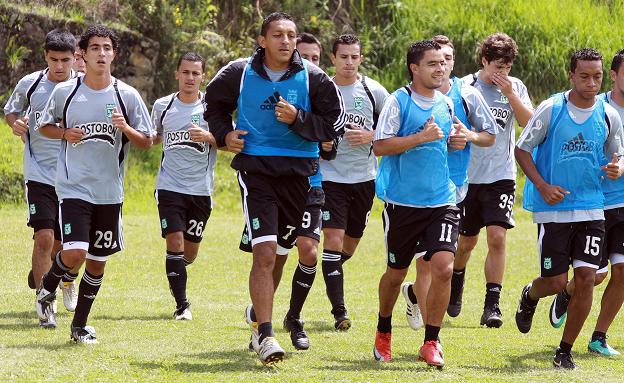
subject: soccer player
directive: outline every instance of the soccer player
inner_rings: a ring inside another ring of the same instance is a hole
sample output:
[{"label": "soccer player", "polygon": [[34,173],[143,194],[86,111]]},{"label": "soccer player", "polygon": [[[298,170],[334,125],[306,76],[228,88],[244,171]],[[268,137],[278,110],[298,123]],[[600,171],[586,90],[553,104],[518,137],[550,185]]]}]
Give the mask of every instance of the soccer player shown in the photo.
[{"label": "soccer player", "polygon": [[190,302],[186,299],[187,266],[194,262],[197,256],[205,225],[210,215],[212,208],[211,196],[214,183],[214,166],[216,159],[216,149],[213,138],[204,119],[203,94],[198,90],[205,79],[205,60],[196,53],[188,52],[180,57],[175,75],[178,85],[178,91],[155,101],[152,111],[152,123],[157,133],[154,143],[163,143],[163,154],[156,184],[156,192],[162,236],[166,239],[166,260],[165,267],[170,290],[176,301],[176,309],[172,317],[177,320],[192,320]]},{"label": "soccer player", "polygon": [[82,52],[77,44],[76,43],[76,47],[74,55],[75,59],[73,66],[73,70],[79,73],[84,74],[86,70],[86,67]]},{"label": "soccer player", "polygon": [[324,236],[322,262],[322,269],[327,295],[331,303],[335,329],[345,331],[352,325],[344,303],[344,278],[343,263],[353,256],[367,224],[374,198],[377,161],[371,147],[378,116],[382,109],[388,93],[384,87],[374,80],[359,74],[359,67],[363,59],[360,40],[355,35],[347,34],[337,37],[333,43],[331,59],[336,69],[336,74],[333,79],[343,96],[347,115],[347,122],[344,137],[337,145],[336,159],[332,161],[321,161],[321,169],[325,199],[322,228]]},{"label": "soccer player", "polygon": [[60,216],[63,250],[57,255],[48,272],[43,276],[41,285],[37,292],[37,310],[41,320],[47,320],[51,311],[50,303],[54,298],[56,288],[63,274],[86,259],[86,264],[79,288],[77,305],[71,327],[71,338],[78,343],[97,343],[94,327],[86,325],[88,316],[103,279],[103,274],[108,257],[124,248],[121,227],[121,206],[123,199],[124,164],[129,150],[129,143],[146,150],[151,144],[151,126],[149,113],[137,90],[111,76],[111,65],[118,51],[119,40],[113,31],[103,26],[90,26],[81,37],[79,42],[87,67],[85,75],[57,85],[51,95],[37,128],[46,137],[63,140],[58,157],[55,187],[60,203]]},{"label": "soccer player", "polygon": [[460,225],[458,247],[454,263],[451,298],[447,312],[452,317],[458,316],[461,310],[466,265],[474,248],[477,244],[481,227],[486,227],[488,251],[484,267],[486,283],[486,293],[481,323],[491,327],[500,327],[503,322],[499,304],[505,266],[506,231],[514,227],[513,207],[515,196],[515,188],[516,168],[513,151],[515,139],[514,119],[521,126],[525,126],[534,111],[525,85],[518,78],[508,76],[518,51],[515,41],[505,33],[495,33],[484,40],[481,45],[479,56],[482,69],[474,74],[466,76],[462,80],[472,85],[480,91],[488,105],[499,127],[499,132],[492,147],[471,147],[468,171],[468,190],[465,198],[460,207],[463,218]]},{"label": "soccer player", "polygon": [[[248,238],[252,246],[253,261],[249,279],[249,286],[254,316],[247,310],[252,332],[252,345],[263,363],[273,363],[283,360],[284,352],[275,338],[271,322],[274,290],[273,273],[278,246],[285,248],[292,245],[296,229],[301,223],[310,184],[308,178],[318,170],[318,142],[332,141],[341,133],[345,120],[344,108],[340,93],[329,77],[319,68],[304,61],[295,49],[297,32],[293,18],[288,13],[271,13],[264,19],[258,39],[259,47],[251,57],[233,61],[220,70],[207,86],[205,98],[206,108],[205,116],[219,148],[226,146],[229,151],[236,153],[231,165],[238,173]],[[232,126],[232,113],[237,108],[236,130]]]},{"label": "soccer player", "polygon": [[561,341],[552,362],[556,368],[572,369],[576,367],[571,354],[571,349],[590,311],[596,272],[600,265],[605,233],[604,199],[601,187],[601,176],[614,180],[620,177],[624,169],[624,164],[618,158],[618,153],[623,153],[621,120],[618,112],[602,98],[596,97],[600,89],[603,75],[601,54],[595,50],[584,48],[572,54],[569,67],[569,77],[572,84],[572,90],[554,95],[542,102],[522,133],[515,150],[518,163],[528,178],[524,193],[523,207],[533,213],[533,220],[538,226],[538,249],[540,260],[540,276],[523,288],[516,314],[516,325],[523,334],[530,330],[538,299],[559,293],[566,286],[569,266],[573,266],[575,287],[568,309],[568,316]]},{"label": "soccer player", "polygon": [[320,67],[320,63],[322,48],[320,41],[313,35],[309,33],[303,32],[297,37],[297,41],[296,48],[300,54],[302,58],[307,60]]},{"label": "soccer player", "polygon": [[[449,97],[453,102],[455,115],[467,128],[464,132],[469,140],[464,149],[450,152],[448,161],[450,176],[456,187],[456,203],[460,204],[465,197],[468,187],[467,171],[470,158],[471,143],[477,146],[484,147],[493,145],[495,141],[495,136],[498,132],[498,126],[480,92],[457,77],[451,77],[454,66],[455,56],[453,43],[447,36],[437,35],[431,39],[440,44],[446,63],[445,73],[442,85],[438,90]],[[406,301],[406,317],[411,328],[418,329],[423,326],[423,318],[426,319],[426,305],[419,305],[418,302],[426,302],[430,279],[429,263],[421,257],[416,261],[417,277],[415,283],[407,282],[402,286],[402,293]],[[489,324],[482,317],[481,324]]]},{"label": "soccer player", "polygon": [[[55,29],[46,35],[44,47],[44,55],[47,65],[46,69],[29,74],[20,80],[4,108],[5,118],[15,135],[19,136],[26,143],[23,157],[29,217],[28,225],[34,229],[34,243],[32,255],[32,268],[29,274],[29,285],[33,288],[39,288],[42,275],[51,267],[51,260],[61,247],[58,217],[58,200],[54,186],[57,160],[62,141],[44,137],[35,127],[43,112],[45,105],[52,91],[57,84],[75,76],[72,67],[74,61],[75,37],[66,30]],[[64,288],[63,290],[64,304],[69,311],[75,311],[77,296],[74,280],[77,276],[77,269],[75,274],[69,271],[63,275]],[[55,314],[51,313],[46,319],[40,319],[40,326],[47,328],[56,328]]]},{"label": "soccer player", "polygon": [[[588,346],[589,351],[605,356],[613,356],[620,355],[620,352],[608,345],[606,333],[624,302],[624,291],[621,287],[624,283],[624,249],[622,241],[624,226],[624,179],[621,178],[615,181],[606,179],[602,182],[603,192],[605,199],[605,239],[600,267],[596,272],[595,285],[602,283],[607,275],[609,262],[611,262],[611,277],[602,296],[600,312],[595,328]],[[617,111],[621,119],[624,119],[624,64],[624,50],[620,50],[614,57],[611,64],[610,75],[613,85],[612,90],[599,96]],[[550,308],[549,317],[552,327],[559,328],[564,323],[571,297],[576,289],[574,279],[569,281],[566,287],[556,295]]]},{"label": "soccer player", "polygon": [[[428,310],[424,342],[419,352],[419,359],[432,366],[443,367],[445,362],[438,336],[449,298],[453,259],[458,235],[459,210],[455,205],[455,186],[451,180],[447,163],[447,145],[453,149],[460,150],[465,147],[466,137],[462,131],[463,125],[456,119],[454,125],[452,118],[453,101],[436,90],[442,85],[446,63],[440,45],[430,39],[412,44],[407,52],[407,66],[411,84],[395,91],[387,100],[380,116],[373,146],[375,154],[382,156],[376,184],[377,196],[385,202],[383,219],[387,252],[387,268],[380,281],[379,288],[379,315],[373,355],[377,360],[386,362],[391,360],[392,311],[411,262],[419,248],[424,250],[425,260],[431,263],[431,285],[425,302]],[[422,172],[425,165],[428,171]]]}]

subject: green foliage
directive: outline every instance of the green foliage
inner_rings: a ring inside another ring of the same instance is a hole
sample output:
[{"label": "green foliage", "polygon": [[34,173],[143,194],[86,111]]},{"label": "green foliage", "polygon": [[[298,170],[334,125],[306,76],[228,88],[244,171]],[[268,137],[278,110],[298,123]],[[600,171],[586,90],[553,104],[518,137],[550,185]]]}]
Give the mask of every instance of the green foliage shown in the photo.
[{"label": "green foliage", "polygon": [[24,185],[22,156],[24,145],[17,136],[13,135],[9,126],[2,120],[0,123],[0,204],[5,203],[17,203],[24,200]]}]

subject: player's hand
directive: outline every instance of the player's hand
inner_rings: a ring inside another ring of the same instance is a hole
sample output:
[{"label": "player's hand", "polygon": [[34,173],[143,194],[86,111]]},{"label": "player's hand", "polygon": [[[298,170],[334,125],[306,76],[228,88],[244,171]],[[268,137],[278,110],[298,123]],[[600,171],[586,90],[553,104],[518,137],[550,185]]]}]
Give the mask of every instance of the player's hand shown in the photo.
[{"label": "player's hand", "polygon": [[374,131],[368,131],[353,125],[349,125],[345,130],[344,136],[348,142],[350,146],[354,147],[362,145],[369,144],[373,141],[374,135]]},{"label": "player's hand", "polygon": [[225,141],[228,151],[235,153],[239,153],[243,150],[244,146],[245,140],[239,137],[249,133],[246,131],[236,129],[228,133],[225,137]]},{"label": "player's hand", "polygon": [[545,202],[550,205],[554,205],[562,201],[566,195],[570,194],[570,192],[557,185],[552,185],[545,183],[545,184],[537,188]]},{"label": "player's hand", "polygon": [[114,128],[115,128],[121,131],[122,133],[131,128],[127,123],[122,113],[119,113],[116,107],[115,107],[112,114],[112,121]]},{"label": "player's hand", "polygon": [[513,93],[512,83],[508,76],[504,74],[496,72],[491,77],[492,82],[497,86],[506,97],[510,97]]},{"label": "player's hand", "polygon": [[326,142],[322,142],[321,145],[321,149],[326,152],[330,152],[333,150],[334,146],[334,142],[333,141],[330,141]]},{"label": "player's hand", "polygon": [[623,168],[622,170],[622,166],[619,161],[619,157],[617,153],[614,153],[612,157],[611,162],[606,165],[602,166],[601,169],[605,171],[608,178],[612,180],[618,179],[622,174]]},{"label": "player's hand", "polygon": [[84,134],[82,130],[76,127],[74,128],[65,129],[63,137],[67,142],[74,144],[80,142]]},{"label": "player's hand", "polygon": [[191,140],[195,142],[208,142],[211,146],[216,146],[216,141],[213,135],[208,131],[201,128],[195,124],[192,123],[190,128],[188,130]]},{"label": "player's hand", "polygon": [[463,150],[468,142],[468,133],[471,133],[462,122],[454,115],[454,122],[451,129],[451,133],[448,140],[449,147],[456,150]]},{"label": "player's hand", "polygon": [[417,134],[421,134],[422,141],[423,143],[435,141],[444,138],[444,134],[441,128],[436,124],[434,120],[435,120],[433,116],[426,122],[422,131]]},{"label": "player's hand", "polygon": [[297,109],[280,96],[278,102],[275,107],[275,115],[278,121],[285,123],[289,125],[295,122],[297,115]]},{"label": "player's hand", "polygon": [[14,135],[21,137],[25,136],[29,129],[28,126],[29,117],[28,116],[24,116],[17,119],[15,121],[11,126],[12,131]]}]

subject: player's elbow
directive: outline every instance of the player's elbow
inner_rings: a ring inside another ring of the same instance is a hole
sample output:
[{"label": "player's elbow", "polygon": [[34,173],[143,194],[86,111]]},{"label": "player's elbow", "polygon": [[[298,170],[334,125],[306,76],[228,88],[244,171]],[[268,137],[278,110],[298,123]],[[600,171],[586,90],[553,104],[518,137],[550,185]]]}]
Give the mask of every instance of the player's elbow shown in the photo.
[{"label": "player's elbow", "polygon": [[387,155],[389,154],[387,146],[384,140],[376,140],[378,141],[373,141],[373,153],[377,156],[382,156]]}]

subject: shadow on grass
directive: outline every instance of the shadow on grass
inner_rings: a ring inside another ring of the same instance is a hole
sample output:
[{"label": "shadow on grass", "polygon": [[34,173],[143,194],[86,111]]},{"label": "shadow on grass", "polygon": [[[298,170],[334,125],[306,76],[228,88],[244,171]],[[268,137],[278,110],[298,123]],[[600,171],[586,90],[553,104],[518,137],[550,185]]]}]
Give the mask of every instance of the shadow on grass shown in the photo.
[{"label": "shadow on grass", "polygon": [[5,346],[6,348],[11,349],[26,349],[39,350],[56,351],[62,349],[69,349],[82,347],[85,345],[78,344],[72,341],[68,341],[66,342],[50,344],[45,344],[33,342]]},{"label": "shadow on grass", "polygon": [[329,369],[337,371],[405,371],[406,367],[405,363],[412,363],[412,365],[409,369],[415,372],[426,372],[431,370],[432,368],[423,363],[418,361],[418,353],[401,353],[393,356],[391,363],[384,363],[374,360],[373,353],[371,348],[370,356],[360,359],[344,359],[334,358],[327,361],[333,365],[329,366],[317,367],[318,370],[325,370]]},{"label": "shadow on grass", "polygon": [[172,315],[164,313],[159,314],[149,315],[125,315],[123,314],[119,315],[101,314],[93,315],[91,318],[94,320],[101,320],[118,321],[122,320],[127,321],[155,321],[170,320]]},{"label": "shadow on grass", "polygon": [[[39,324],[34,311],[12,311],[0,314],[0,331],[4,330],[11,331],[30,331],[36,328],[39,328]],[[8,319],[6,321],[1,319]]]},{"label": "shadow on grass", "polygon": [[12,311],[0,313],[0,319],[23,319],[28,320],[32,319],[34,314],[35,314],[34,310],[31,310],[27,311]]},{"label": "shadow on grass", "polygon": [[[215,374],[227,372],[249,372],[250,370],[265,371],[269,372],[280,370],[277,368],[268,368],[260,363],[255,353],[242,350],[228,350],[224,351],[207,352],[188,354],[180,354],[175,359],[197,359],[197,362],[185,361],[181,361],[172,363],[168,362],[145,362],[131,363],[133,365],[146,370],[158,370],[162,369],[167,370],[172,369],[186,373],[206,373]],[[287,353],[285,358],[289,358],[289,353]]]}]

